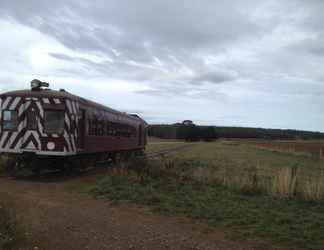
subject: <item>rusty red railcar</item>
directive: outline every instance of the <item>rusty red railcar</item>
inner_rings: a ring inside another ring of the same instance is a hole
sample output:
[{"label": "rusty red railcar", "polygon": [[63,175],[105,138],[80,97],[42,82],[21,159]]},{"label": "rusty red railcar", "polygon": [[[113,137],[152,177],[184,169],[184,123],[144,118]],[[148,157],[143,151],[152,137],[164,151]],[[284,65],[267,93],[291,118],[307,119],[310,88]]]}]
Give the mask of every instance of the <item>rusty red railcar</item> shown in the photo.
[{"label": "rusty red railcar", "polygon": [[92,156],[109,157],[113,158],[122,153],[139,152],[144,151],[146,144],[146,133],[147,123],[137,115],[132,115],[117,111],[105,106],[78,96],[74,95],[63,90],[57,91],[42,87],[45,83],[38,81],[34,81],[34,85],[31,90],[26,90],[7,92],[0,95],[0,119],[1,123],[0,130],[0,152],[17,155],[31,155],[40,157],[65,158],[75,158],[81,156]]}]

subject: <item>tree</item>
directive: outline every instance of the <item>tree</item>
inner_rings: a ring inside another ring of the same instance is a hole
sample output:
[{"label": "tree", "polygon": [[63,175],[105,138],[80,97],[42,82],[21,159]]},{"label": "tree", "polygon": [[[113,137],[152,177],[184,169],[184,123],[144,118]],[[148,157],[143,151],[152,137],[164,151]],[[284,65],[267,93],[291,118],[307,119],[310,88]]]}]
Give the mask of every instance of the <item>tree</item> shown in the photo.
[{"label": "tree", "polygon": [[201,129],[201,137],[204,141],[209,142],[214,140],[218,138],[217,134],[214,127],[210,126],[202,128]]}]

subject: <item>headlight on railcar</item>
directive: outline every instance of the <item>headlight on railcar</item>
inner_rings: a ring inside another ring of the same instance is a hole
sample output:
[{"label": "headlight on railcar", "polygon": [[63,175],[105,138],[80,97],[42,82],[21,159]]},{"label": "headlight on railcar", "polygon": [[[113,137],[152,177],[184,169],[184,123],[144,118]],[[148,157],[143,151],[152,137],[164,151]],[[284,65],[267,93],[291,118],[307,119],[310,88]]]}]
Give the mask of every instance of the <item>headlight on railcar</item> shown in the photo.
[{"label": "headlight on railcar", "polygon": [[50,150],[54,150],[55,148],[55,143],[53,142],[48,142],[47,145],[47,149]]}]

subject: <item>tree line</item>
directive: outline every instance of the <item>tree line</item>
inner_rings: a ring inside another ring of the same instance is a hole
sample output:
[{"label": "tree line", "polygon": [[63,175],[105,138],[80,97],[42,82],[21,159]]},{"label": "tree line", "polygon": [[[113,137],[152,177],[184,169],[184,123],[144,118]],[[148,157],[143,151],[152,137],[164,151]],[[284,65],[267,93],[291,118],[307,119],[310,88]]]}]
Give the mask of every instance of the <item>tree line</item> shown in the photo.
[{"label": "tree line", "polygon": [[168,139],[183,139],[189,141],[199,141],[197,140],[211,141],[220,138],[236,138],[259,139],[306,139],[324,139],[324,133],[307,131],[296,130],[288,129],[269,129],[259,128],[237,127],[202,126],[196,125],[192,123],[191,124],[177,123],[179,124],[165,125],[149,125],[148,131],[148,135],[151,136]]}]

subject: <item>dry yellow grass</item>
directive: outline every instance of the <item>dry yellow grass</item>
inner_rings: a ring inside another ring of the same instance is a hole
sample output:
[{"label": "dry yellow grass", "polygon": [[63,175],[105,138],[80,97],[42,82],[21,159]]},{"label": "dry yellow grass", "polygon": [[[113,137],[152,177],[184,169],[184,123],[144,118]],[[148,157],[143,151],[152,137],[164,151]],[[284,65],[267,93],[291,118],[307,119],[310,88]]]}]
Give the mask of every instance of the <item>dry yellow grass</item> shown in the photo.
[{"label": "dry yellow grass", "polygon": [[301,191],[301,194],[304,200],[315,202],[320,202],[324,201],[324,179],[323,177],[319,177],[319,178],[311,180],[309,180],[305,182]]},{"label": "dry yellow grass", "polygon": [[296,195],[297,187],[297,168],[291,168],[287,167],[278,171],[278,172],[273,179],[272,184],[272,188],[271,192],[274,197],[283,198],[290,198]]}]

